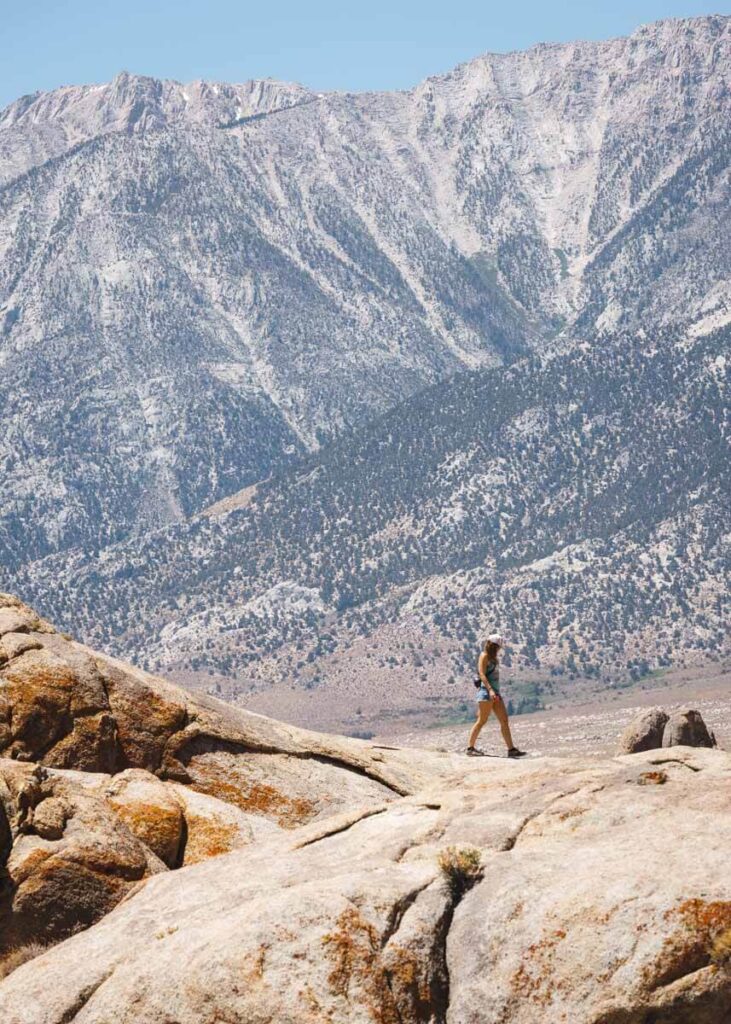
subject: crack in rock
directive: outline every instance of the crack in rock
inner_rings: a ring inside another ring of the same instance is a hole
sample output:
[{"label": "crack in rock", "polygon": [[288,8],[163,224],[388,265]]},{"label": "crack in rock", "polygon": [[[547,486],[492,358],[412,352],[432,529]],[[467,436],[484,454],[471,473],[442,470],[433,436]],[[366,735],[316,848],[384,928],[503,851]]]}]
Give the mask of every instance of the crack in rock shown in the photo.
[{"label": "crack in rock", "polygon": [[79,994],[72,1004],[66,1009],[58,1020],[58,1024],[72,1024],[77,1018],[79,1014],[89,1003],[93,997],[107,980],[111,977],[114,972],[114,967],[106,972],[96,981],[85,987]]},{"label": "crack in rock", "polygon": [[413,890],[400,899],[396,900],[389,915],[386,926],[381,938],[381,948],[385,947],[390,940],[396,935],[400,927],[404,917],[409,908],[415,903],[419,895],[434,883],[430,880]]},{"label": "crack in rock", "polygon": [[321,829],[316,835],[302,840],[291,847],[292,850],[299,850],[317,843],[336,835],[344,833],[360,822],[370,817],[384,813],[389,809],[389,805],[365,809],[366,810],[354,817],[350,817],[345,820],[341,819],[339,824],[328,829],[325,822]]},{"label": "crack in rock", "polygon": [[[515,847],[518,841],[525,830],[532,822],[550,811],[555,804],[562,800],[586,789],[586,786],[580,786],[558,794],[550,800],[539,810],[527,816],[522,820],[517,829],[512,835],[508,837],[500,848],[499,852],[509,852]],[[603,784],[588,791],[592,794],[599,792],[606,788]]]},{"label": "crack in rock", "polygon": [[665,764],[677,764],[682,766],[695,773],[700,773],[702,769],[678,758],[667,757],[669,758],[658,758],[646,762],[654,766],[657,766]]}]

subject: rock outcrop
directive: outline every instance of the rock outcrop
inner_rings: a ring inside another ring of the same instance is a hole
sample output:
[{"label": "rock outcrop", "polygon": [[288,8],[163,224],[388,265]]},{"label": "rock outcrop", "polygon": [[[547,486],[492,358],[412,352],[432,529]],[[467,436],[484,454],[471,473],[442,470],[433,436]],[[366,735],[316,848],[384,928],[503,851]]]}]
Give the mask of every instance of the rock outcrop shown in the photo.
[{"label": "rock outcrop", "polygon": [[0,1020],[5,1024],[173,1024],[265,1024],[544,1024],[719,1024],[731,1015],[731,882],[726,863],[731,840],[731,754],[679,746],[603,760],[542,758],[519,762],[399,749],[311,734],[201,698],[72,643],[12,597],[0,600],[4,662],[0,672],[4,717],[0,766],[0,979]]},{"label": "rock outcrop", "polygon": [[[720,1024],[731,1011],[731,974],[713,953],[731,926],[731,881],[726,864],[731,835],[731,755],[718,751],[677,748],[599,762],[545,759],[519,763],[488,760],[468,763],[421,793],[310,824],[182,871],[156,874],[101,922],[14,971],[0,986],[0,1018],[8,1024],[174,1021],[185,1024],[221,1021],[374,1024],[427,1021],[459,1024],[534,1024],[538,1022]],[[450,884],[443,871],[445,853],[454,865],[465,864],[464,884]]]},{"label": "rock outcrop", "polygon": [[375,803],[416,790],[444,760],[436,754],[390,751],[388,756],[369,744],[308,732],[235,708],[202,694],[194,694],[76,643],[58,632],[15,597],[0,594],[0,756],[38,763],[48,767],[111,774],[137,767],[164,780],[173,780],[267,818],[288,828],[357,804]]},{"label": "rock outcrop", "polygon": [[164,782],[145,770],[130,769],[113,776],[54,769],[0,758],[0,963],[19,946],[32,942],[53,943],[98,921],[146,877],[224,853],[279,833],[281,828],[264,818],[247,813],[233,805],[174,783]]},{"label": "rock outcrop", "polygon": [[0,759],[0,814],[5,822],[2,856],[2,883],[0,887],[0,958],[28,942],[52,943],[94,923],[117,904],[141,880],[166,868],[153,850],[125,826],[109,804],[69,778],[57,776],[37,766]]},{"label": "rock outcrop", "polygon": [[716,747],[715,736],[708,730],[700,713],[696,709],[684,708],[669,713],[661,708],[650,708],[639,715],[628,725],[619,740],[618,754],[627,754],[680,745],[694,747]]},{"label": "rock outcrop", "polygon": [[421,787],[430,776],[445,771],[450,759],[446,756],[379,750],[366,744],[306,733],[183,690],[76,644],[14,597],[0,594],[0,963],[21,945],[34,942],[53,943],[99,920],[144,879],[275,836],[281,831],[349,809],[378,806]]}]

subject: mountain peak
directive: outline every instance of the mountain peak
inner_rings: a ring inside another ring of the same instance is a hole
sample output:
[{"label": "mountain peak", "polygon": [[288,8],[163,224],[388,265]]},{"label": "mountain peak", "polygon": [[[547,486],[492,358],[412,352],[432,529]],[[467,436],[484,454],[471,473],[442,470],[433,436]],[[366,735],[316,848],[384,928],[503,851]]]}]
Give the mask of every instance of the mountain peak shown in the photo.
[{"label": "mountain peak", "polygon": [[193,128],[214,128],[264,113],[296,105],[312,94],[300,84],[279,82],[273,79],[251,80],[238,84],[208,82],[200,80],[185,84],[121,70],[109,83],[89,85],[71,85],[22,97],[0,112],[0,150],[4,158],[0,184],[67,151],[77,144],[110,132],[159,130],[169,126]]},{"label": "mountain peak", "polygon": [[[621,362],[591,372],[614,379],[633,361],[630,338],[671,353],[666,392],[686,338],[700,339],[729,320],[725,223],[728,121],[727,18],[663,22],[624,40],[543,48],[479,60],[412,92],[316,99],[300,86],[258,80],[238,85],[171,82],[122,72],[106,85],[72,87],[24,100],[0,132],[3,162],[18,177],[4,188],[0,232],[0,361],[9,368],[0,386],[4,436],[0,534],[2,574],[25,572],[26,592],[39,594],[50,556],[55,583],[42,590],[80,622],[96,602],[111,637],[133,650],[140,622],[165,641],[159,655],[199,663],[197,606],[188,616],[190,631],[165,640],[177,578],[159,594],[153,579],[145,615],[129,612],[143,585],[112,611],[108,600],[146,560],[135,553],[140,539],[174,523],[175,544],[187,545],[185,519],[244,488],[257,494],[240,512],[251,526],[274,478],[302,454],[344,433],[365,434],[367,425],[398,405],[398,421],[378,445],[405,438],[405,400],[433,384],[444,428],[448,377],[555,349],[606,348],[608,338],[620,338]],[[411,549],[417,515],[435,505],[434,561],[424,566],[431,576],[444,569],[446,543],[455,539],[454,571],[460,571],[476,537],[471,569],[510,543],[513,559],[542,576],[544,556],[575,564],[588,537],[546,540],[544,512],[527,550],[532,492],[521,507],[509,487],[494,538],[482,535],[479,516],[465,538],[469,477],[450,497],[444,479],[459,472],[452,459],[471,458],[472,438],[463,453],[446,450],[425,476],[443,482],[414,509],[395,509],[385,537],[377,524],[345,574],[359,585],[347,593],[336,564],[318,596],[305,554],[299,577],[264,566],[255,591],[240,596],[262,649],[261,617],[293,615],[303,636],[322,606],[337,616],[365,600],[366,585],[400,586],[409,558],[422,558],[425,538]],[[326,504],[319,520],[309,499],[282,526],[282,551],[303,522],[316,566],[332,544],[314,528],[341,522],[350,537],[370,498],[364,495],[343,522],[341,510]],[[595,435],[567,416],[563,398],[552,414],[581,448],[582,462],[564,451],[567,493],[576,497],[593,467]],[[519,421],[493,440],[501,452],[549,444],[540,410],[524,407]],[[79,553],[104,548],[103,562],[115,563],[112,543],[124,544],[114,576],[95,597],[100,571],[92,553],[80,588]],[[700,450],[695,418],[679,438],[677,419],[653,424],[672,450]],[[655,489],[650,499],[660,502],[653,529],[666,520],[680,539],[686,527],[670,492]],[[243,541],[219,553],[225,587],[233,586]],[[625,466],[632,439],[613,429],[615,470]],[[195,558],[184,549],[179,579],[188,581]],[[192,522],[190,548],[199,553],[202,524]],[[628,484],[636,495],[645,480],[639,467]],[[484,483],[493,494],[502,486],[497,469]],[[554,405],[549,384],[535,406]],[[252,541],[250,566],[267,544]],[[714,573],[690,566],[703,585]],[[398,548],[373,554],[395,535]],[[462,393],[448,400],[463,412]],[[226,590],[221,612],[234,606]]]}]

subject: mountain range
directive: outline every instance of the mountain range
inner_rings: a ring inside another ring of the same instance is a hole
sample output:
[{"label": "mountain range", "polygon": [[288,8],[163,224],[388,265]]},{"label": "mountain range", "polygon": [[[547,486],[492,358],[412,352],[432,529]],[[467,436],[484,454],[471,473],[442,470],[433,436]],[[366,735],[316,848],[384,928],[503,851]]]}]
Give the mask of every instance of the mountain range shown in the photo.
[{"label": "mountain range", "polygon": [[511,633],[516,671],[576,676],[645,671],[689,657],[723,656],[728,517],[726,373],[729,331],[729,17],[718,16],[648,25],[622,40],[537,46],[524,53],[488,54],[402,93],[319,93],[277,82],[177,84],[123,74],[107,85],[70,87],[20,99],[0,114],[0,582],[94,641],[163,670],[208,675],[234,699],[245,690],[293,684],[328,700],[360,679],[372,700],[433,695],[465,668],[480,632],[492,623]]}]

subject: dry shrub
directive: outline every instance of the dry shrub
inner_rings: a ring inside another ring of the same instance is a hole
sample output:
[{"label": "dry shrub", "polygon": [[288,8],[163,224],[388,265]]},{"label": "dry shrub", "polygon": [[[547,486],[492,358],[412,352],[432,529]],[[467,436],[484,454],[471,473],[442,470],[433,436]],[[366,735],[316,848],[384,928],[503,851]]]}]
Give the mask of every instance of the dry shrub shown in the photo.
[{"label": "dry shrub", "polygon": [[731,928],[727,928],[715,937],[711,947],[710,954],[711,962],[720,968],[727,970],[731,970]]},{"label": "dry shrub", "polygon": [[48,947],[41,943],[37,942],[29,942],[11,950],[0,959],[0,981],[6,977],[19,967],[43,953]]},{"label": "dry shrub", "polygon": [[451,895],[455,901],[461,899],[464,895],[477,881],[481,879],[483,874],[480,851],[473,847],[459,847],[451,846],[444,849],[439,856],[439,866],[444,876]]}]

